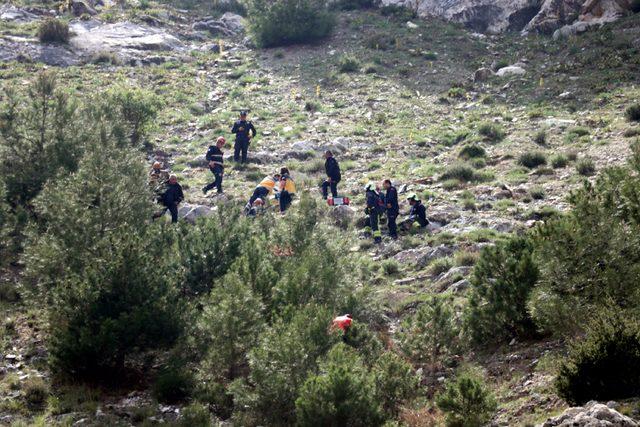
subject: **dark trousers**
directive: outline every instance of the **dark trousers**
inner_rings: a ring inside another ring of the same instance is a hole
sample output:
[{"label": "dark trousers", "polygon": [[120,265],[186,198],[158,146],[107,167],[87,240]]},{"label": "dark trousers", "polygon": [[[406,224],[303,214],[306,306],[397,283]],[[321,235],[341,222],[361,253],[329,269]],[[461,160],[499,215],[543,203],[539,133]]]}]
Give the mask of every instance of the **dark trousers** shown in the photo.
[{"label": "dark trousers", "polygon": [[397,230],[397,226],[396,221],[397,217],[397,213],[393,212],[388,212],[387,215],[388,222],[389,236],[393,238],[397,238],[398,235]]},{"label": "dark trousers", "polygon": [[255,201],[259,198],[263,199],[269,194],[269,190],[265,187],[258,186],[254,191],[248,203],[249,207],[251,207]]},{"label": "dark trousers", "polygon": [[153,215],[153,218],[159,218],[163,216],[166,212],[168,209],[169,211],[172,219],[172,223],[177,223],[178,221],[178,204],[176,203],[171,203],[169,204],[163,203],[165,207],[159,212]]},{"label": "dark trousers", "polygon": [[378,220],[378,213],[375,209],[371,209],[367,217],[365,225],[365,233],[370,234],[373,236],[375,242],[378,243],[381,241],[381,233],[379,229]]},{"label": "dark trousers", "polygon": [[241,162],[246,164],[247,160],[247,154],[250,141],[241,141],[237,140],[235,141],[234,150],[234,161],[237,162],[240,160],[240,153],[241,155]]},{"label": "dark trousers", "polygon": [[210,166],[211,173],[212,172],[213,173],[215,178],[214,182],[211,183],[206,186],[205,185],[205,190],[208,191],[214,188],[214,187],[218,189],[217,190],[218,194],[223,192],[222,188],[223,174],[223,167],[217,165],[211,168]]},{"label": "dark trousers", "polygon": [[292,195],[288,191],[284,190],[280,192],[279,200],[280,208],[280,212],[284,212],[290,205],[292,200]]},{"label": "dark trousers", "polygon": [[330,182],[326,179],[322,184],[322,190],[323,198],[326,199],[328,198],[328,191],[330,188],[332,195],[333,198],[338,198],[337,187],[338,182],[333,180]]}]

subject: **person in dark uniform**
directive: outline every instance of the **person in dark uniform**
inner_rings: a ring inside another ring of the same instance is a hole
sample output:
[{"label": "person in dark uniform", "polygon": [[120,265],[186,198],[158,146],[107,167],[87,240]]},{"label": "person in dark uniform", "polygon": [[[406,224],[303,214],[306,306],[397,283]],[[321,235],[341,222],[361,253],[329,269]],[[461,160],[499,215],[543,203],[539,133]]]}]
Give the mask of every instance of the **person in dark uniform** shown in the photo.
[{"label": "person in dark uniform", "polygon": [[175,174],[171,174],[165,191],[161,197],[161,202],[165,207],[163,210],[153,215],[154,219],[161,217],[169,210],[172,218],[172,223],[178,223],[178,206],[184,198],[183,190],[177,180],[177,176]]},{"label": "person in dark uniform", "polygon": [[389,236],[394,239],[398,238],[396,220],[399,213],[398,195],[396,188],[392,184],[390,180],[386,179],[383,183],[383,187],[387,191],[384,197],[388,223]]},{"label": "person in dark uniform", "polygon": [[382,241],[378,223],[378,216],[384,208],[380,196],[377,191],[375,184],[370,183],[365,186],[366,196],[366,204],[365,213],[367,216],[367,220],[365,226],[365,235],[369,236],[373,235],[374,243],[378,244]]},{"label": "person in dark uniform", "polygon": [[280,169],[280,178],[279,182],[280,190],[278,194],[279,203],[280,207],[280,211],[283,215],[291,204],[296,192],[296,188],[295,183],[291,177],[288,168],[284,167]]},{"label": "person in dark uniform", "polygon": [[327,178],[322,184],[322,189],[323,199],[327,200],[328,196],[328,192],[329,188],[331,189],[332,197],[337,199],[338,195],[337,190],[337,185],[341,180],[341,173],[340,168],[338,163],[334,157],[331,151],[327,150],[324,155],[326,160],[325,161],[325,170]]},{"label": "person in dark uniform", "polygon": [[215,187],[218,194],[223,194],[222,185],[224,170],[222,146],[223,148],[226,142],[224,137],[221,136],[217,138],[215,145],[210,146],[206,154],[206,159],[209,163],[209,168],[215,178],[213,182],[202,188],[204,194]]},{"label": "person in dark uniform", "polygon": [[426,227],[429,223],[429,222],[426,216],[426,208],[423,203],[419,200],[417,195],[414,193],[407,198],[411,207],[408,218],[402,223],[402,229],[408,231],[413,227],[422,228]]},{"label": "person in dark uniform", "polygon": [[249,145],[252,138],[256,136],[256,129],[250,121],[247,121],[247,111],[241,111],[239,120],[234,123],[231,132],[235,134],[234,157],[234,161],[237,162],[241,160],[241,163],[247,163],[247,154]]}]

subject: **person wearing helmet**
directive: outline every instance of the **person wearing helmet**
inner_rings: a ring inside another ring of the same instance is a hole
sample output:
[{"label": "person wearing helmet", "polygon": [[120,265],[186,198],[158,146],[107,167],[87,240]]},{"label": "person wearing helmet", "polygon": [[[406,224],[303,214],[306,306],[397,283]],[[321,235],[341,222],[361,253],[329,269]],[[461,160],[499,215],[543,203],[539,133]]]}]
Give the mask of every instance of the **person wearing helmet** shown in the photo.
[{"label": "person wearing helmet", "polygon": [[268,196],[273,192],[276,186],[280,180],[280,174],[277,173],[272,176],[265,177],[255,189],[252,195],[249,200],[245,206],[245,212],[247,215],[250,211],[255,201],[259,198],[266,202]]},{"label": "person wearing helmet", "polygon": [[374,183],[370,183],[365,186],[366,207],[365,210],[367,217],[365,225],[365,235],[369,236],[373,234],[374,243],[378,244],[382,241],[378,223],[378,216],[385,211],[384,204]]},{"label": "person wearing helmet", "polygon": [[239,120],[235,122],[231,130],[231,133],[235,134],[234,157],[234,162],[242,161],[243,164],[247,162],[247,154],[249,145],[252,138],[256,136],[256,130],[252,122],[247,120],[248,112],[243,110],[240,114]]},{"label": "person wearing helmet", "polygon": [[322,184],[322,191],[324,201],[328,198],[328,191],[330,187],[332,195],[334,199],[338,197],[337,189],[337,185],[341,180],[341,173],[339,165],[335,158],[330,150],[326,150],[324,155],[325,159],[325,170],[327,178]]},{"label": "person wearing helmet", "polygon": [[176,174],[171,174],[166,189],[161,197],[161,203],[166,207],[161,211],[153,215],[154,219],[162,216],[169,210],[172,219],[172,223],[178,222],[178,206],[184,198],[182,187],[178,182]]},{"label": "person wearing helmet", "polygon": [[399,213],[398,195],[395,187],[394,187],[389,179],[383,181],[383,186],[386,191],[384,198],[387,216],[389,235],[392,239],[397,239],[398,236],[397,231],[397,227],[396,220]]},{"label": "person wearing helmet", "polygon": [[403,222],[402,227],[404,230],[408,230],[414,227],[422,228],[426,227],[429,223],[426,216],[426,208],[418,198],[418,196],[413,192],[407,199],[411,207],[409,217]]},{"label": "person wearing helmet", "polygon": [[216,144],[210,146],[206,154],[206,159],[209,163],[208,164],[210,170],[214,176],[214,181],[202,188],[204,194],[215,187],[218,194],[223,194],[222,183],[224,173],[223,154],[222,149],[227,141],[221,136],[216,139]]},{"label": "person wearing helmet", "polygon": [[280,171],[279,191],[278,196],[280,207],[280,212],[284,213],[291,204],[292,200],[295,195],[296,189],[295,183],[291,177],[288,168],[284,167]]}]

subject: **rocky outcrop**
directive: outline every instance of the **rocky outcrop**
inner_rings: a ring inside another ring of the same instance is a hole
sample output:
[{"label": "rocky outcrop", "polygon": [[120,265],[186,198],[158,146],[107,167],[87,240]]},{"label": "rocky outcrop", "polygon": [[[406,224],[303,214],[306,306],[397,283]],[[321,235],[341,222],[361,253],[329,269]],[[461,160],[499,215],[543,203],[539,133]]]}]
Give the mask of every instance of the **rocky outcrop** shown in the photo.
[{"label": "rocky outcrop", "polygon": [[24,62],[40,62],[48,65],[65,67],[81,63],[81,59],[79,55],[67,46],[56,44],[41,44],[34,40],[18,37],[12,37],[8,36],[0,39],[0,61],[5,62],[13,61]]},{"label": "rocky outcrop", "polygon": [[16,7],[12,5],[2,5],[0,8],[0,21],[10,21],[18,23],[27,23],[35,20],[39,18],[36,14],[29,10]]},{"label": "rocky outcrop", "polygon": [[606,22],[611,22],[632,11],[632,0],[416,0],[382,0],[382,5],[400,5],[416,10],[420,16],[437,16],[453,22],[461,23],[473,30],[481,32],[496,33],[507,31],[518,31],[550,34],[566,25],[571,25],[577,22],[587,22],[593,25],[599,25]]},{"label": "rocky outcrop", "polygon": [[595,402],[589,402],[583,407],[576,407],[567,409],[559,416],[550,419],[537,427],[596,427],[638,427],[640,424],[628,417],[621,414],[614,409],[606,405]]},{"label": "rocky outcrop", "polygon": [[211,35],[218,36],[233,36],[244,32],[244,27],[243,18],[239,15],[228,12],[218,19],[214,19],[210,17],[204,19],[193,24],[192,28],[197,31],[208,31]]},{"label": "rocky outcrop", "polygon": [[104,24],[95,20],[73,22],[70,27],[75,36],[71,38],[70,45],[84,54],[93,55],[105,52],[117,53],[125,60],[133,58],[138,59],[147,55],[151,51],[182,51],[184,47],[181,41],[174,36],[162,30],[127,22],[120,22],[112,24]]}]

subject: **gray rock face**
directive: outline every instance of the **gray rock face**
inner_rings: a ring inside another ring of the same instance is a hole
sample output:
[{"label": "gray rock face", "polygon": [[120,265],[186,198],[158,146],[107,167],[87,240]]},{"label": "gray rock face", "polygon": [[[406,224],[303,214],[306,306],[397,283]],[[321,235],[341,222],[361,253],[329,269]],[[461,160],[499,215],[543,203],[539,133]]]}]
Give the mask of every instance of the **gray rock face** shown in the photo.
[{"label": "gray rock face", "polygon": [[500,77],[516,75],[522,75],[526,74],[526,70],[518,66],[508,66],[500,69],[496,72],[496,75]]},{"label": "gray rock face", "polygon": [[71,4],[72,11],[75,16],[89,15],[93,16],[97,14],[97,12],[87,1],[83,0],[73,0]]},{"label": "gray rock face", "polygon": [[138,57],[146,52],[153,51],[182,51],[184,47],[180,40],[164,31],[127,22],[122,22],[111,24],[103,24],[97,21],[79,21],[71,24],[70,28],[76,35],[70,39],[70,43],[73,47],[85,53],[94,54],[107,51],[121,54],[125,57]]},{"label": "gray rock face", "polygon": [[208,17],[193,24],[192,28],[197,31],[207,31],[212,35],[234,36],[243,33],[245,28],[243,18],[239,15],[227,12],[219,19],[215,19]]},{"label": "gray rock face", "polygon": [[639,427],[638,423],[630,418],[623,415],[606,405],[595,402],[589,402],[583,407],[576,407],[567,409],[559,416],[551,418],[544,423],[537,427],[620,427]]},{"label": "gray rock face", "polygon": [[198,205],[185,203],[181,203],[179,207],[178,215],[180,219],[186,221],[190,223],[195,223],[196,220],[201,217],[207,217],[213,215],[215,211],[215,209],[211,207],[203,205]]},{"label": "gray rock face", "polygon": [[475,31],[491,33],[497,33],[507,31],[522,31],[526,33],[532,32],[550,34],[563,26],[572,24],[577,21],[582,22],[610,22],[623,16],[631,11],[631,0],[416,0],[382,0],[382,5],[400,5],[416,10],[420,16],[437,16],[453,22],[461,23]]},{"label": "gray rock face", "polygon": [[41,44],[32,40],[13,37],[0,38],[0,61],[41,62],[53,66],[60,66],[64,67],[79,64],[81,59],[77,54],[67,46],[55,44]]},{"label": "gray rock face", "polygon": [[18,8],[12,5],[2,5],[0,8],[0,20],[5,21],[11,21],[19,23],[25,23],[33,21],[39,18],[37,15],[25,9]]}]

